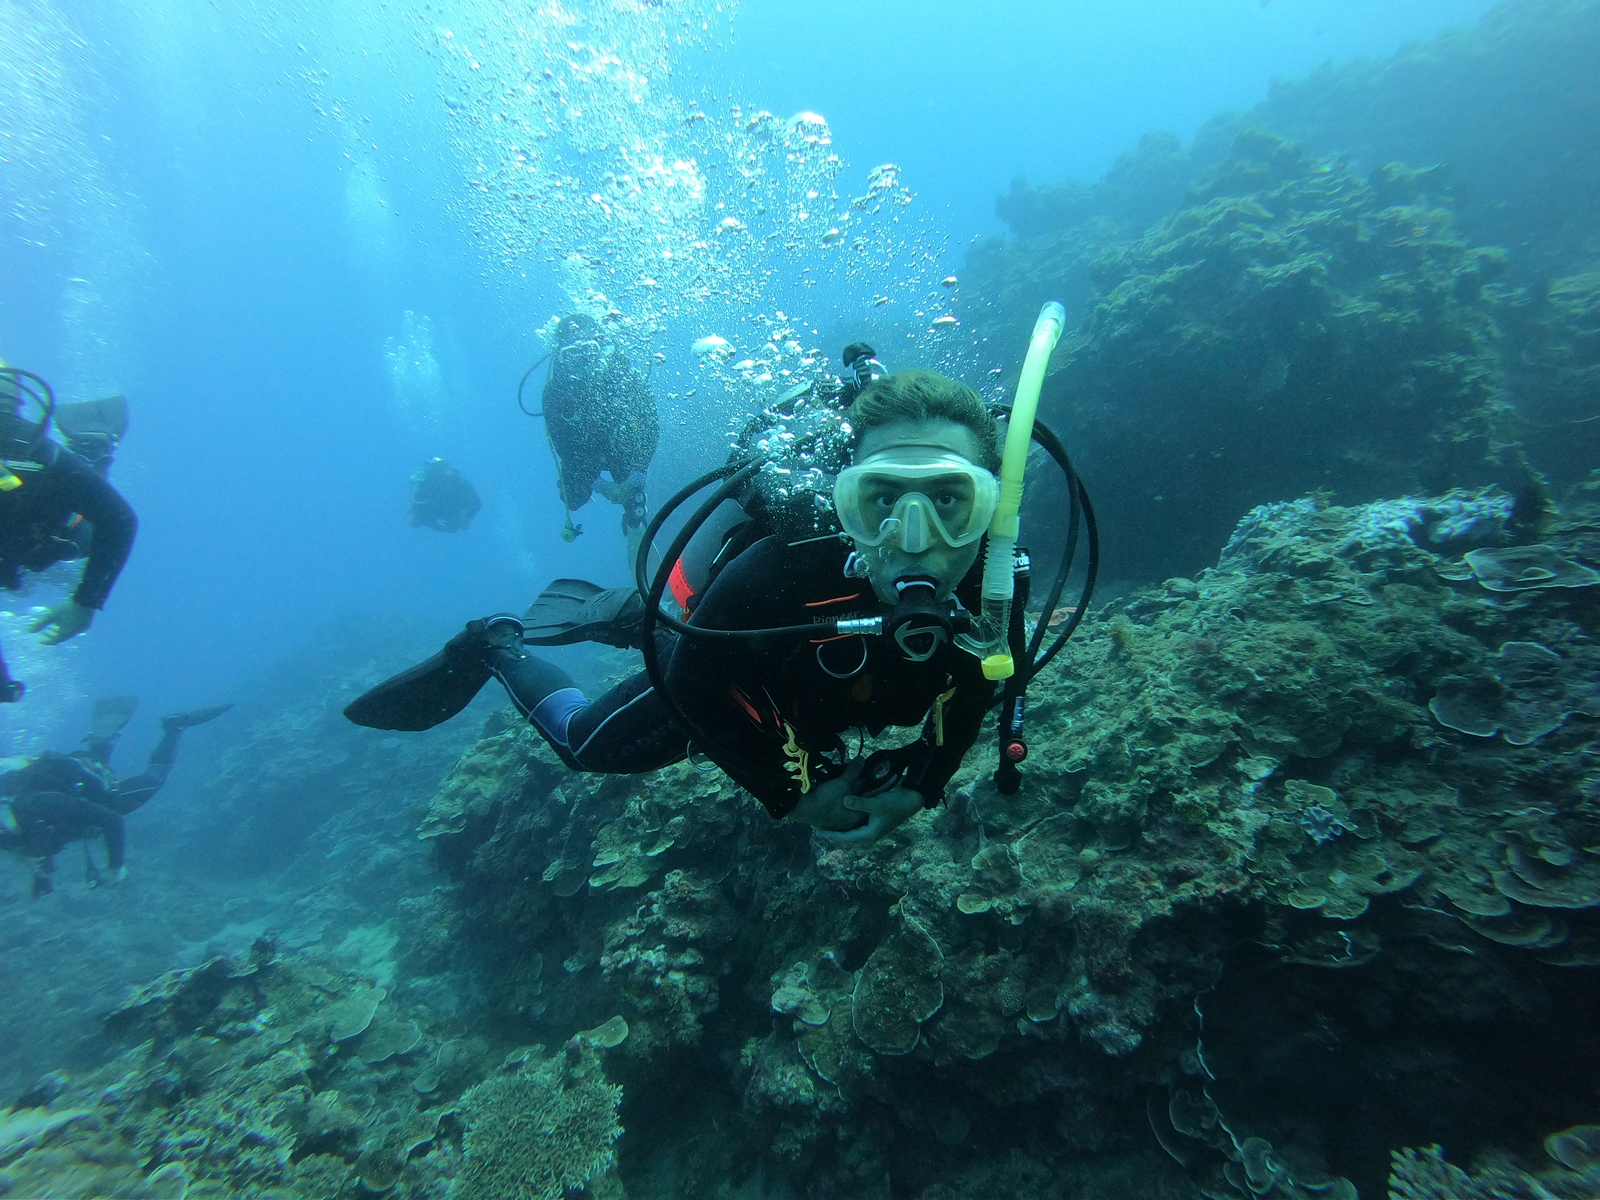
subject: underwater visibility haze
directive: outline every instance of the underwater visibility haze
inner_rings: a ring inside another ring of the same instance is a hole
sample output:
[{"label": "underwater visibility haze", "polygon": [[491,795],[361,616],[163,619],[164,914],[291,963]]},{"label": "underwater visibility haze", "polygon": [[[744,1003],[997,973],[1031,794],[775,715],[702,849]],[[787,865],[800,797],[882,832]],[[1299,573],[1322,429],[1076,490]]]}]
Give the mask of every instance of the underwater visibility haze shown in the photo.
[{"label": "underwater visibility haze", "polygon": [[0,1196],[732,1200],[1600,1198],[1600,5],[1596,0],[1028,0],[981,6],[942,0],[465,0],[405,3],[0,0],[0,449]]}]

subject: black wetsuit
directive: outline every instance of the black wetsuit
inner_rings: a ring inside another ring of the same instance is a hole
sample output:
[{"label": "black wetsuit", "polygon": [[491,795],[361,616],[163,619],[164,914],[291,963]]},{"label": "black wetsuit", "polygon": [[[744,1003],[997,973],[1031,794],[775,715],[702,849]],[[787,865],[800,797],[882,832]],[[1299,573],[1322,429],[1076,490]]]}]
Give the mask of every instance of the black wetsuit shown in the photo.
[{"label": "black wetsuit", "polygon": [[[57,562],[75,558],[84,553],[72,521],[78,516],[90,526],[86,565],[72,598],[87,609],[101,609],[129,555],[137,529],[136,515],[121,494],[86,461],[48,440],[42,446],[35,470],[22,463],[12,467],[22,486],[0,494],[0,589],[13,590],[21,586],[23,571],[42,571]],[[0,686],[10,682],[3,661],[0,657]]]},{"label": "black wetsuit", "polygon": [[416,481],[410,516],[412,526],[426,526],[440,532],[456,532],[466,529],[481,509],[481,499],[475,487],[457,469],[446,464],[430,463]]},{"label": "black wetsuit", "polygon": [[548,435],[560,465],[559,487],[566,509],[576,510],[589,502],[602,469],[629,494],[614,497],[627,509],[624,526],[644,523],[643,479],[656,450],[660,433],[654,398],[647,384],[621,351],[590,340],[563,347],[556,353],[541,399]]},{"label": "black wetsuit", "polygon": [[125,842],[124,817],[146,803],[163,786],[173,764],[182,728],[168,728],[141,774],[116,782],[109,769],[111,739],[92,741],[90,751],[72,756],[48,751],[19,770],[0,775],[0,797],[9,798],[16,828],[0,830],[0,848],[39,860],[34,874],[34,895],[48,894],[54,856],[72,842],[104,838],[109,869],[118,870],[124,865]]},{"label": "black wetsuit", "polygon": [[[935,805],[975,739],[994,694],[975,657],[947,643],[926,662],[909,662],[885,637],[776,638],[766,643],[667,636],[661,657],[666,685],[685,712],[709,737],[697,746],[777,817],[787,815],[811,786],[840,774],[853,749],[844,739],[855,728],[875,736],[889,726],[924,726],[907,756],[902,785],[922,793],[926,806]],[[518,706],[568,765],[583,771],[630,774],[652,770],[683,759],[693,735],[678,725],[643,671],[589,703],[561,670],[531,655],[503,649],[491,653],[490,663]],[[868,582],[844,576],[847,548],[836,539],[790,546],[767,537],[734,558],[716,577],[695,608],[691,624],[724,629],[777,627],[875,615],[881,610]],[[957,594],[973,603],[979,572],[975,567]]]}]

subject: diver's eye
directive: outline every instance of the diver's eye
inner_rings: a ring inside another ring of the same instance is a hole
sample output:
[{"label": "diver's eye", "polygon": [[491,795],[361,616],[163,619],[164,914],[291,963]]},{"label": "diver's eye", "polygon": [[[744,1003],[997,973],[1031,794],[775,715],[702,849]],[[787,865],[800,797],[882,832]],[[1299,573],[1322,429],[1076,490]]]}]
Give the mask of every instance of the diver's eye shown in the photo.
[{"label": "diver's eye", "polygon": [[899,500],[904,490],[894,479],[870,478],[862,485],[861,496],[862,502],[869,508],[876,511],[890,511]]},{"label": "diver's eye", "polygon": [[973,487],[970,481],[960,478],[938,480],[928,491],[937,509],[946,512],[953,511],[962,506],[969,505],[973,502]]}]

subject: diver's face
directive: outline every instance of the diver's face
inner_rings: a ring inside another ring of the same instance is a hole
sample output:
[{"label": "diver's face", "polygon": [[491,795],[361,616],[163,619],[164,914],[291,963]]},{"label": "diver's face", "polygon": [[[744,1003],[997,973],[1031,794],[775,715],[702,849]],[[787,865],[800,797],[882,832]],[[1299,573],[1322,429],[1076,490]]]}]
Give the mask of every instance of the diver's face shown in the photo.
[{"label": "diver's face", "polygon": [[[953,547],[936,537],[927,548],[917,553],[908,553],[892,538],[880,546],[862,548],[858,551],[878,599],[891,605],[899,599],[896,582],[919,576],[933,580],[938,600],[947,599],[977,560],[982,544],[981,538],[963,547]],[[853,457],[858,464],[874,454],[902,447],[928,448],[930,454],[955,453],[976,464],[982,460],[982,445],[971,429],[952,420],[936,420],[897,422],[867,431]]]}]

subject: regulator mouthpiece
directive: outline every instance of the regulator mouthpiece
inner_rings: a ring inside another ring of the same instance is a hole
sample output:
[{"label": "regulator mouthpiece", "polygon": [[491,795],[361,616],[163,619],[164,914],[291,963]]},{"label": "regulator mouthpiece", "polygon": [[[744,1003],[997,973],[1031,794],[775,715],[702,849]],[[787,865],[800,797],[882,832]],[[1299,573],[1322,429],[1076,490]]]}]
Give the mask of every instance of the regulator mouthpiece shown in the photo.
[{"label": "regulator mouthpiece", "polygon": [[934,583],[929,579],[916,578],[896,582],[899,600],[884,620],[883,631],[891,637],[905,658],[913,662],[926,662],[939,652],[957,633],[965,630],[970,622],[964,612],[957,613],[951,603],[938,601]]}]

